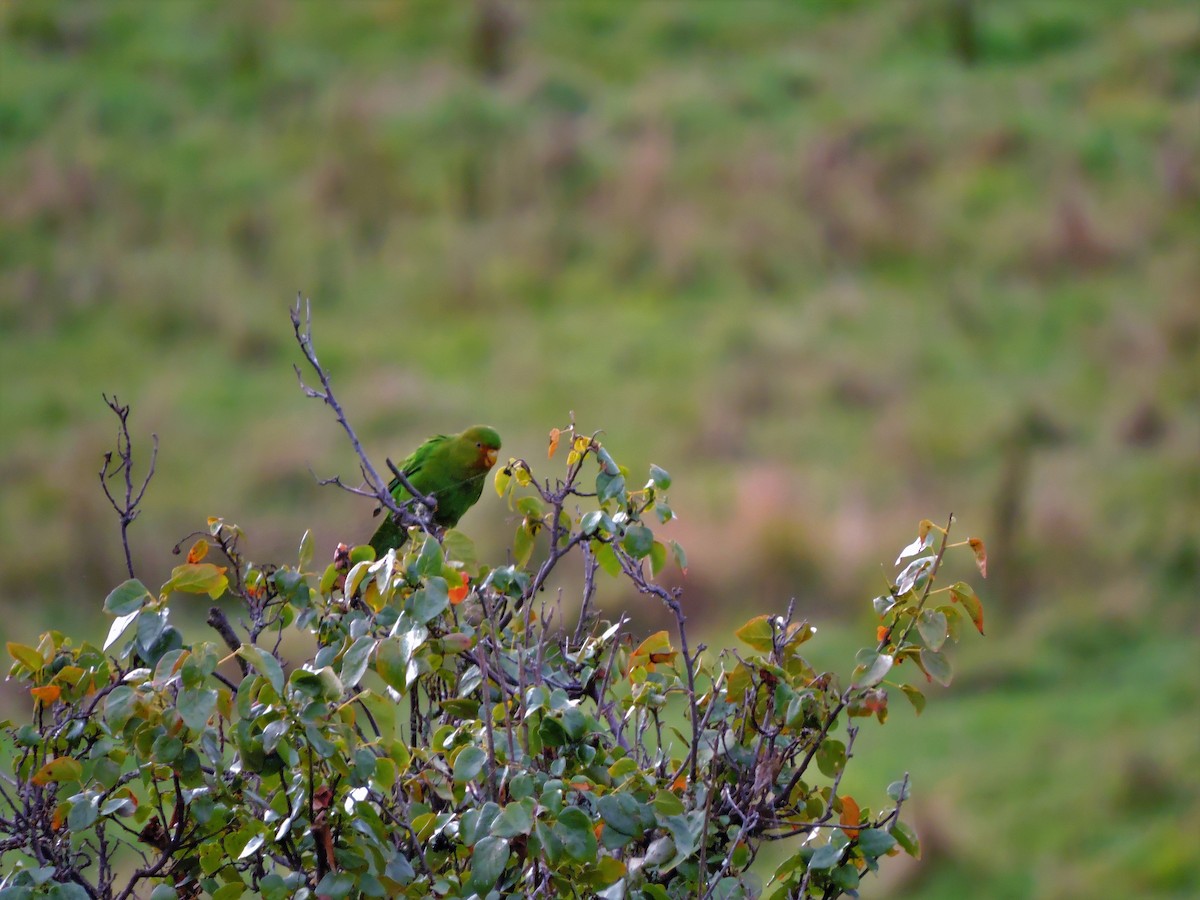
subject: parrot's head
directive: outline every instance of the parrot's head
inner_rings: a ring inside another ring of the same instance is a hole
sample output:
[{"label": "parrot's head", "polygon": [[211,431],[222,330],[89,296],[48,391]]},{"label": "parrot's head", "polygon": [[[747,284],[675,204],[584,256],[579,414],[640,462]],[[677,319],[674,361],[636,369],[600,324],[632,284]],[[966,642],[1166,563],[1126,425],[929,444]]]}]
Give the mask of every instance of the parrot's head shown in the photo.
[{"label": "parrot's head", "polygon": [[485,471],[490,469],[495,463],[497,458],[497,453],[501,446],[501,440],[495,429],[488,426],[477,425],[466,430],[459,436],[461,441],[469,447],[473,455],[473,466]]}]

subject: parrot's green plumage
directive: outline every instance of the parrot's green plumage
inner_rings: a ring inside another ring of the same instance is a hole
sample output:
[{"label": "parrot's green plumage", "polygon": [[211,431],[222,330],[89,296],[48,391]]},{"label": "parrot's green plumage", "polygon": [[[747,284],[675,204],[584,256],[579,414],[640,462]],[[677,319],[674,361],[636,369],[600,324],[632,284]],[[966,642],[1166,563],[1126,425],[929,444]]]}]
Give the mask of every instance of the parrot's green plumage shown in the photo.
[{"label": "parrot's green plumage", "polygon": [[[487,473],[494,464],[502,442],[498,434],[492,427],[476,425],[456,435],[436,435],[417,448],[404,462],[401,469],[415,489],[425,496],[432,495],[437,502],[432,518],[434,523],[443,528],[452,528],[480,496]],[[400,547],[407,539],[407,531],[396,524],[389,513],[369,541],[379,557],[389,549]],[[389,491],[399,504],[412,497],[396,478],[389,484]]]}]

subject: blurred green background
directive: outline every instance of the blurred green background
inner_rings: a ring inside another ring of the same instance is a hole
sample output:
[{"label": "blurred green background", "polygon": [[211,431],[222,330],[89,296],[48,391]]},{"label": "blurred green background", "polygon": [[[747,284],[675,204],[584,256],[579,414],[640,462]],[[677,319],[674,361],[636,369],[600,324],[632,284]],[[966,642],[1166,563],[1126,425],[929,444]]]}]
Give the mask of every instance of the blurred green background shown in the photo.
[{"label": "blurred green background", "polygon": [[[313,298],[317,350],[373,458],[400,457],[426,435],[487,420],[504,434],[506,450],[545,472],[545,433],[574,415],[636,473],[653,461],[671,470],[693,627],[715,648],[749,615],[796,605],[821,627],[814,662],[843,671],[874,632],[869,604],[919,519],[957,513],[960,532],[988,540],[992,578],[974,582],[986,606],[988,635],[953,650],[960,677],[918,718],[899,701],[886,725],[865,728],[844,787],[874,807],[888,782],[911,770],[925,861],[893,864],[866,894],[896,897],[1185,897],[1200,891],[1200,653],[1200,8],[1193,2],[950,0],[851,2],[104,3],[7,1],[0,8],[0,592],[6,636],[28,641],[50,624],[100,638],[102,597],[124,576],[117,524],[95,477],[116,430],[100,391],[128,401],[140,465],[159,434],[158,471],[131,534],[138,573],[150,585],[166,579],[172,544],[215,514],[244,526],[252,559],[291,558],[306,527],[324,548],[370,534],[368,505],[313,480],[358,468],[329,411],[300,395],[287,311],[298,290]],[[502,555],[513,522],[488,493],[462,524],[488,554]],[[635,607],[639,629],[665,627],[660,611]]]}]

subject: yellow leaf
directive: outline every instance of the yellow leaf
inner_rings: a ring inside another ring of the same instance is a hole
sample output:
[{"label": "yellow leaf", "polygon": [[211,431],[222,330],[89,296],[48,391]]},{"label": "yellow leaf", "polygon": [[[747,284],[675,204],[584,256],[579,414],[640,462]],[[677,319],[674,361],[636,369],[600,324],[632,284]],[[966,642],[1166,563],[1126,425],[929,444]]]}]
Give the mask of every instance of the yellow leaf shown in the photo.
[{"label": "yellow leaf", "polygon": [[186,561],[190,564],[200,563],[206,557],[209,547],[208,541],[202,538],[197,540],[189,550]]},{"label": "yellow leaf", "polygon": [[163,588],[164,594],[172,590],[197,594],[207,594],[214,600],[220,597],[228,588],[228,579],[225,573],[227,568],[207,563],[192,563],[179,566],[172,570],[172,578]]},{"label": "yellow leaf", "polygon": [[494,486],[498,496],[502,498],[509,486],[512,475],[512,471],[510,466],[506,466],[497,470],[494,479]]},{"label": "yellow leaf", "polygon": [[55,782],[76,780],[82,776],[82,765],[76,760],[70,757],[59,757],[48,762],[32,776],[31,780],[35,785],[42,786]]},{"label": "yellow leaf", "polygon": [[633,652],[632,657],[648,657],[653,654],[671,652],[669,633],[665,630],[661,630],[647,637]]},{"label": "yellow leaf", "polygon": [[7,651],[15,660],[33,671],[39,671],[46,662],[41,655],[35,648],[13,642],[6,642]]},{"label": "yellow leaf", "polygon": [[773,648],[773,630],[771,625],[772,615],[764,614],[753,618],[735,631],[735,636],[754,649],[763,653],[770,652]]}]

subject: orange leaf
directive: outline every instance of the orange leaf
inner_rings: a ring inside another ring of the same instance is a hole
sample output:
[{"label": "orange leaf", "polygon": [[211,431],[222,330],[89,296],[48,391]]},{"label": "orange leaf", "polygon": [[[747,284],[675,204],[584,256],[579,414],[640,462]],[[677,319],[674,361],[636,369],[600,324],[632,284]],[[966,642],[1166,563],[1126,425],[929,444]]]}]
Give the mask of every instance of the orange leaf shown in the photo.
[{"label": "orange leaf", "polygon": [[670,787],[673,792],[680,793],[687,787],[687,778],[682,774],[681,774],[675,778]]},{"label": "orange leaf", "polygon": [[584,781],[569,782],[569,787],[575,790],[585,792],[589,792],[593,790],[593,786],[590,782]]},{"label": "orange leaf", "polygon": [[198,563],[204,559],[208,554],[209,546],[208,541],[202,538],[196,541],[190,549],[187,556],[187,563],[192,564]]},{"label": "orange leaf", "polygon": [[553,457],[559,444],[561,433],[559,428],[553,428],[549,433],[548,459]]},{"label": "orange leaf", "polygon": [[463,602],[469,593],[469,576],[465,573],[460,573],[462,584],[449,590],[449,597],[451,605],[457,605]]},{"label": "orange leaf", "polygon": [[890,631],[890,626],[882,625],[877,627],[877,640],[881,642],[888,639]]},{"label": "orange leaf", "polygon": [[969,538],[968,543],[974,553],[977,565],[983,578],[987,578],[987,555],[984,543],[981,539],[975,538]]},{"label": "orange leaf", "polygon": [[60,697],[62,688],[58,685],[48,685],[46,686],[30,688],[31,695],[43,704],[47,704],[52,703]]},{"label": "orange leaf", "polygon": [[[838,823],[844,826],[855,826],[859,824],[861,813],[860,807],[850,795],[841,797],[842,807],[842,812]],[[857,837],[859,832],[859,828],[843,828],[844,832],[849,838],[853,839]]]},{"label": "orange leaf", "polygon": [[950,587],[951,601],[960,603],[982,636],[984,633],[984,615],[982,603],[969,585],[961,581]]}]

